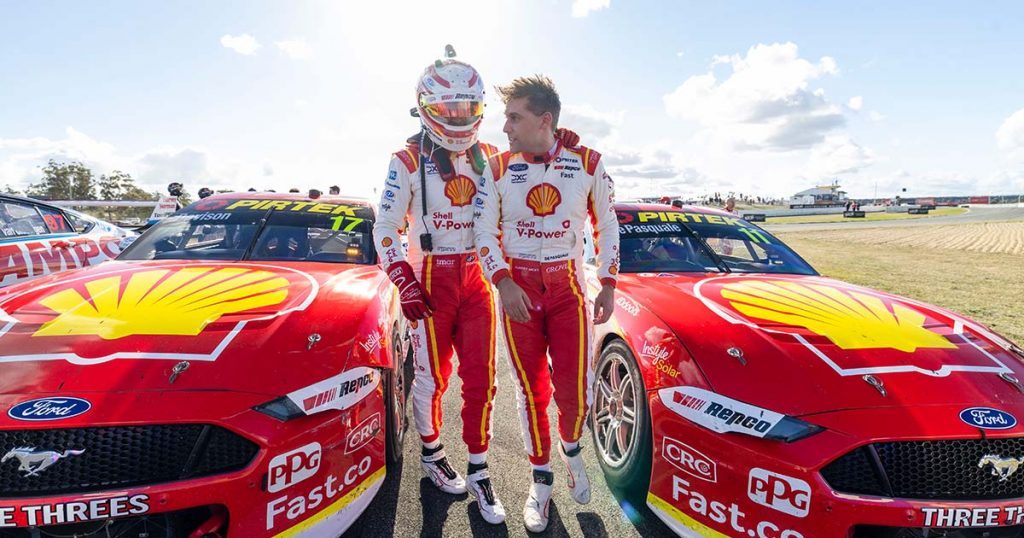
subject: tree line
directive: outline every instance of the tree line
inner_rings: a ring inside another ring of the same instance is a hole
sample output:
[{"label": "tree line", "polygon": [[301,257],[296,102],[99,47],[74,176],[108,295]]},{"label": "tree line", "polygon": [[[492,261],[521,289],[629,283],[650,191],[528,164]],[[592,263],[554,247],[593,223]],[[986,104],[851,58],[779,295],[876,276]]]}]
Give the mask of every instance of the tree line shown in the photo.
[{"label": "tree line", "polygon": [[[80,162],[59,162],[51,158],[42,169],[42,176],[39,182],[30,184],[24,193],[8,185],[4,185],[3,192],[44,200],[95,200],[118,201],[157,201],[161,195],[157,192],[148,192],[137,185],[129,173],[115,170],[109,174],[102,174],[97,178],[93,171]],[[145,219],[153,210],[148,207],[91,207],[83,208],[86,212],[108,220],[120,220],[131,217]]]}]

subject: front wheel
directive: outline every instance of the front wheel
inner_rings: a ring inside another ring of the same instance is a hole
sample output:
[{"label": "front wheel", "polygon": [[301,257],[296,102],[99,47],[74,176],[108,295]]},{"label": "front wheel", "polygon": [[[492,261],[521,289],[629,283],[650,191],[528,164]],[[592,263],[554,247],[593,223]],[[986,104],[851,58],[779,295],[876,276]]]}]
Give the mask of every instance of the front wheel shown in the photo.
[{"label": "front wheel", "polygon": [[386,461],[389,467],[401,466],[405,434],[407,428],[406,411],[406,376],[406,358],[402,353],[402,346],[398,336],[392,339],[396,343],[393,351],[395,359],[393,368],[386,372],[385,387],[385,404],[387,417],[386,434]]},{"label": "front wheel", "polygon": [[650,480],[652,449],[651,427],[645,386],[636,361],[626,344],[619,339],[604,347],[597,365],[593,390],[594,402],[591,411],[591,429],[599,463],[611,487],[631,497],[640,498],[646,495]]}]

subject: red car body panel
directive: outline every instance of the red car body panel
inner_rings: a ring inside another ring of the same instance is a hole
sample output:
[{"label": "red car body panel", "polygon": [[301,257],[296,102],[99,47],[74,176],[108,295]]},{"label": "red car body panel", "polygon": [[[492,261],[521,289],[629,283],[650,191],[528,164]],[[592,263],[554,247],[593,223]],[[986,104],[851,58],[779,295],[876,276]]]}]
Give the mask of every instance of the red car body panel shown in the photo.
[{"label": "red car body panel", "polygon": [[[205,424],[220,427],[258,446],[254,458],[240,470],[206,477],[75,494],[0,499],[0,527],[63,523],[73,515],[75,521],[167,512],[202,506],[226,508],[227,536],[323,536],[341,534],[371,501],[385,477],[385,389],[381,374],[394,368],[399,309],[393,286],[376,266],[310,262],[229,262],[163,260],[155,261],[117,261],[0,289],[0,406],[7,411],[0,416],[0,430],[66,429],[143,425]],[[82,398],[92,407],[75,417],[38,422],[15,419],[12,407],[40,397]],[[284,397],[304,413],[285,422],[253,408]],[[187,368],[174,375],[174,367],[187,359]],[[89,447],[55,446],[56,451]]]},{"label": "red car body panel", "polygon": [[[878,442],[1022,437],[1024,422],[1005,429],[982,431],[957,418],[967,407],[988,406],[1016,417],[1024,417],[1024,393],[1012,380],[1024,378],[1023,358],[1012,344],[976,322],[935,306],[818,276],[736,273],[620,273],[615,312],[611,322],[596,327],[597,358],[603,345],[616,337],[626,342],[635,357],[646,388],[652,431],[653,453],[648,505],[680,536],[749,536],[765,538],[851,537],[858,525],[959,528],[992,525],[1024,524],[1024,500],[951,502],[851,495],[834,491],[821,476],[823,467],[859,447]],[[761,419],[775,412],[824,428],[818,433],[789,443],[731,431],[720,433],[691,418],[708,410],[708,403],[692,395],[712,394],[762,409]],[[620,211],[674,211],[662,206],[619,206]],[[678,211],[728,217],[726,213],[704,208],[686,208]]]}]

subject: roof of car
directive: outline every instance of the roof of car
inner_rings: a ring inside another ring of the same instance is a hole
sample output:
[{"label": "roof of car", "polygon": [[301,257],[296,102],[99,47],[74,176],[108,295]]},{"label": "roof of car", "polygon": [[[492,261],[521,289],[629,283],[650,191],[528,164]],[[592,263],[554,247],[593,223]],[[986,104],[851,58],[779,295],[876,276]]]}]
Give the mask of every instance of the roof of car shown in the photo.
[{"label": "roof of car", "polygon": [[8,199],[14,201],[32,204],[42,205],[56,209],[61,209],[50,201],[35,199],[17,195],[9,194],[3,193],[5,194],[0,194],[0,198]]},{"label": "roof of car", "polygon": [[638,211],[671,212],[698,213],[734,217],[737,215],[718,209],[702,206],[685,205],[681,207],[676,207],[664,204],[646,203],[615,203],[615,209],[619,211]]},{"label": "roof of car", "polygon": [[246,199],[267,200],[305,201],[345,205],[371,206],[369,200],[357,197],[337,195],[330,195],[324,194],[314,200],[306,194],[296,193],[247,192],[233,192],[225,193],[215,194],[201,200],[236,200],[242,198]]}]

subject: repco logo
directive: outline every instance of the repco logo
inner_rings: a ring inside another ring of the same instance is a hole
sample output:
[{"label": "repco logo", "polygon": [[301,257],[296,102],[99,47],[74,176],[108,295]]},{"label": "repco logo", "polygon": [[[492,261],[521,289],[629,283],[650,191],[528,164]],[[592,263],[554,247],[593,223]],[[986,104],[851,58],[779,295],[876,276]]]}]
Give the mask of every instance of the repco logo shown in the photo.
[{"label": "repco logo", "polygon": [[381,418],[380,413],[376,413],[369,417],[353,428],[347,437],[345,454],[349,454],[361,448],[374,438],[381,428]]},{"label": "repco logo", "polygon": [[805,481],[795,478],[775,473],[759,468],[754,468],[749,472],[748,491],[748,497],[756,503],[796,517],[806,517],[809,511],[811,493],[809,484]]},{"label": "repco logo", "polygon": [[276,456],[271,460],[268,470],[268,491],[272,493],[280,491],[315,475],[319,469],[322,451],[319,443],[313,442],[290,452]]},{"label": "repco logo", "polygon": [[699,451],[679,441],[666,436],[663,440],[663,456],[667,461],[680,470],[697,478],[713,483],[717,482],[717,467],[715,462]]}]

